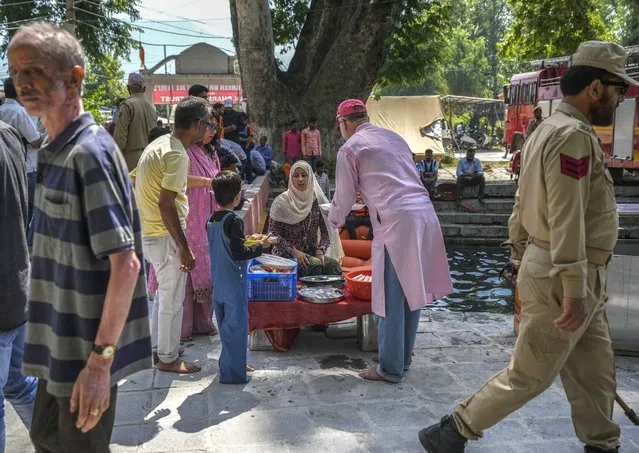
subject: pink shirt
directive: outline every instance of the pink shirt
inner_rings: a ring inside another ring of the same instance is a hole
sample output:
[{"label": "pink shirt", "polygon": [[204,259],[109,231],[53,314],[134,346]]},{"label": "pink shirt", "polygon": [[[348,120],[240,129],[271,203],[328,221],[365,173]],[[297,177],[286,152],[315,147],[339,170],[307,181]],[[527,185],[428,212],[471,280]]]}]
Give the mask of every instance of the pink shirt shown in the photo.
[{"label": "pink shirt", "polygon": [[294,159],[302,156],[301,143],[301,135],[299,131],[288,131],[284,134],[283,143],[283,154],[285,158],[290,158]]},{"label": "pink shirt", "polygon": [[313,129],[307,128],[302,131],[301,140],[302,148],[301,148],[303,156],[321,156],[321,135],[319,129]]},{"label": "pink shirt", "polygon": [[342,147],[337,154],[336,171],[336,190],[328,218],[335,227],[343,225],[359,193],[367,204],[374,233],[372,253],[373,285],[372,310],[378,315],[385,316],[384,284],[384,248],[388,251],[411,310],[416,310],[451,293],[452,287],[446,252],[439,222],[427,192],[420,180],[410,148],[397,133],[366,123],[358,127],[357,131]]}]

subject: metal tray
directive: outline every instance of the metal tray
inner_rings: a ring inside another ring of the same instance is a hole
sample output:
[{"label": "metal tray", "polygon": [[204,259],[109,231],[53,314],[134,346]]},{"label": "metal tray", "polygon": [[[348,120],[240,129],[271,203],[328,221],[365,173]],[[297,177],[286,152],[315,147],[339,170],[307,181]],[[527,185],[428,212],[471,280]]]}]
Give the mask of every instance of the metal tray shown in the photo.
[{"label": "metal tray", "polygon": [[300,299],[311,303],[322,304],[328,304],[338,302],[344,299],[346,295],[344,291],[340,289],[327,287],[311,287],[300,289],[298,292]]},{"label": "metal tray", "polygon": [[310,276],[299,278],[300,282],[304,283],[305,285],[314,287],[325,286],[330,286],[343,287],[345,284],[345,280],[343,276],[333,275],[321,275],[317,276]]}]

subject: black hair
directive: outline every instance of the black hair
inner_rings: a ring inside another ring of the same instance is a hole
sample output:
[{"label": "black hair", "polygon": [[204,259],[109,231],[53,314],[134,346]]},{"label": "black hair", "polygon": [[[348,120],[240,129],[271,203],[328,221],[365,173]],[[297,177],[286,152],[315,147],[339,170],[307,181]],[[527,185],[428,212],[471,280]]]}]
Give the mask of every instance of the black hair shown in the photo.
[{"label": "black hair", "polygon": [[295,119],[294,119],[290,121],[289,125],[291,126],[295,124],[298,124],[298,121]]},{"label": "black hair", "polygon": [[17,99],[17,92],[14,85],[12,78],[8,78],[4,80],[3,85],[4,91],[5,93],[5,97],[9,99]]},{"label": "black hair", "polygon": [[260,136],[260,142],[263,138],[264,139],[268,141],[268,137],[264,135]]},{"label": "black hair", "polygon": [[148,134],[148,142],[150,143],[154,141],[158,138],[171,132],[168,129],[164,127],[156,126],[151,129]]},{"label": "black hair", "polygon": [[212,107],[216,109],[219,108],[224,107],[224,104],[219,102],[217,102],[213,104]]},{"label": "black hair", "polygon": [[560,87],[561,91],[564,96],[572,96],[580,94],[581,92],[595,80],[602,80],[602,81],[610,79],[614,75],[603,69],[586,66],[572,66],[564,73],[560,80]]},{"label": "black hair", "polygon": [[242,181],[239,175],[230,171],[222,171],[212,180],[212,187],[217,203],[223,206],[228,206],[241,191]]},{"label": "black hair", "polygon": [[203,120],[208,120],[208,116],[210,112],[209,105],[207,101],[201,98],[193,96],[189,96],[178,103],[175,112],[175,129],[190,129],[194,123]]},{"label": "black hair", "polygon": [[308,119],[308,123],[315,123],[317,122],[317,118],[315,117],[311,117]]},{"label": "black hair", "polygon": [[431,149],[429,148],[425,150],[425,154],[429,153],[430,151],[430,153],[434,154],[434,151]]},{"label": "black hair", "polygon": [[315,169],[314,169],[317,173],[319,170],[323,170],[325,167],[325,165],[323,161],[321,160],[319,160],[315,162]]},{"label": "black hair", "polygon": [[198,96],[203,93],[207,93],[207,96],[209,91],[207,87],[199,84],[195,84],[189,88],[188,93],[189,96]]},{"label": "black hair", "polygon": [[220,160],[220,165],[223,170],[230,168],[232,165],[236,165],[239,164],[239,160],[236,155],[231,152],[222,156]]}]

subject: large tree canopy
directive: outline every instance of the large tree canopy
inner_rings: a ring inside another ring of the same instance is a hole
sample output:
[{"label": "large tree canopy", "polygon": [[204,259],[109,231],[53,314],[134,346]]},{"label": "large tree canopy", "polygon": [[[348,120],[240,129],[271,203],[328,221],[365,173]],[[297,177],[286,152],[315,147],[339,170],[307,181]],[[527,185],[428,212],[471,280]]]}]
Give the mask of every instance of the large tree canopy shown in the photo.
[{"label": "large tree canopy", "polygon": [[[278,143],[283,126],[293,118],[303,122],[310,116],[317,116],[324,131],[333,128],[335,109],[340,100],[350,97],[367,98],[376,82],[420,82],[426,79],[425,70],[438,64],[440,56],[438,44],[445,30],[452,0],[271,0],[230,0],[235,45],[240,64],[244,87],[257,125],[270,131],[273,140]],[[293,53],[287,69],[275,55],[275,45]],[[336,150],[328,136],[327,147]]]},{"label": "large tree canopy", "polygon": [[[117,58],[127,58],[134,42],[131,38],[131,33],[134,27],[127,22],[115,17],[128,16],[130,22],[140,18],[136,7],[140,0],[86,0],[77,3],[75,10],[76,35],[82,43],[89,60],[98,61],[105,55],[111,55]],[[54,0],[41,0],[33,2],[28,2],[17,0],[2,1],[0,9],[0,51],[5,51],[10,39],[21,25],[33,19],[40,19],[60,23],[64,22],[66,15],[66,6],[64,1]]]},{"label": "large tree canopy", "polygon": [[506,58],[531,59],[572,54],[581,42],[594,39],[615,40],[611,24],[607,23],[611,8],[616,2],[608,0],[540,0],[535,1],[521,0],[508,0],[514,20],[510,30],[506,35],[501,54]]}]

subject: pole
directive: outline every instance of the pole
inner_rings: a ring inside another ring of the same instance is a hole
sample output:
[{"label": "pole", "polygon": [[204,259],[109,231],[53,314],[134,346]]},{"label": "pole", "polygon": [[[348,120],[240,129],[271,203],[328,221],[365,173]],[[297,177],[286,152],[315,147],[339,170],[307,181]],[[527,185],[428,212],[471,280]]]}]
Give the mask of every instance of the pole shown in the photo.
[{"label": "pole", "polygon": [[[164,67],[165,71],[165,75],[168,74],[167,54],[167,50],[166,45],[163,46],[164,54],[164,63],[165,61]],[[170,98],[169,103],[166,104],[166,112],[167,122],[171,123],[170,122],[170,110],[172,102],[172,99],[171,99]],[[172,98],[172,92],[170,90],[170,97]]]},{"label": "pole", "polygon": [[615,399],[616,401],[624,411],[625,414],[630,420],[633,424],[639,426],[639,418],[635,412],[635,411],[630,408],[623,400],[619,395],[617,392],[615,395]]},{"label": "pole", "polygon": [[64,27],[68,32],[75,36],[76,27],[75,26],[75,17],[74,0],[66,0],[66,16],[65,20]]}]

